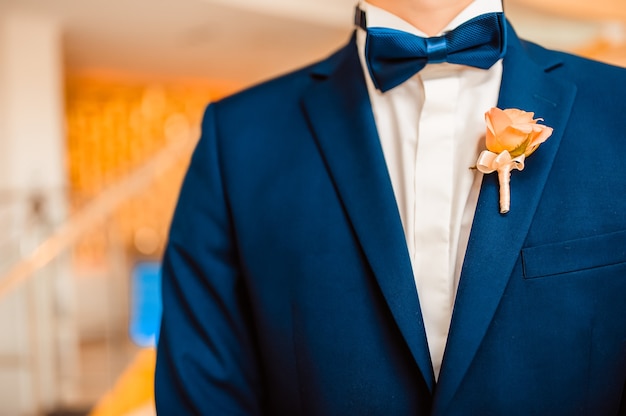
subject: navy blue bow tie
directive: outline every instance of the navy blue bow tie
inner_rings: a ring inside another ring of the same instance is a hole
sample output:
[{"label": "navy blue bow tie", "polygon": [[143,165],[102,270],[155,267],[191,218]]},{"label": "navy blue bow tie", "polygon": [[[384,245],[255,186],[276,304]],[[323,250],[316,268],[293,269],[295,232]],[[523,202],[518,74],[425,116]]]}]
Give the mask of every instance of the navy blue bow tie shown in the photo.
[{"label": "navy blue bow tie", "polygon": [[453,30],[437,37],[424,38],[402,31],[379,27],[367,27],[364,12],[357,7],[355,19],[356,24],[368,32],[365,50],[366,58],[369,71],[376,88],[384,92],[396,87],[411,77],[429,63],[437,63],[446,62],[487,69],[503,57],[506,47],[506,38],[505,19],[503,13],[489,13],[478,16],[462,24]]}]

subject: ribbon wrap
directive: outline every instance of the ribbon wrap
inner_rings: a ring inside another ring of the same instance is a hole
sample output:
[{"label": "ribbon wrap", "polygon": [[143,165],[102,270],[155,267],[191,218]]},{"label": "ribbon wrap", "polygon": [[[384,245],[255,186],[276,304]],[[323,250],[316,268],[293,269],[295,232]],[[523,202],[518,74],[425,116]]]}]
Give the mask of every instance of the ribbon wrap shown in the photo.
[{"label": "ribbon wrap", "polygon": [[481,173],[488,174],[494,172],[498,172],[499,186],[499,192],[500,214],[506,214],[510,209],[510,172],[515,169],[520,171],[524,169],[525,154],[512,158],[509,152],[505,150],[498,154],[485,150],[479,156],[476,167]]}]

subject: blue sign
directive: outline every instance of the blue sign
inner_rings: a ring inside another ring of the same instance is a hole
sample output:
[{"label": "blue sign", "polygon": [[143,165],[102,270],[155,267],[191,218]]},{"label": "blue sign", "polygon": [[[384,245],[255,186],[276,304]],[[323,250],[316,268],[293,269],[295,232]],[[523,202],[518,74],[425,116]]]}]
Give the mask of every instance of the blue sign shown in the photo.
[{"label": "blue sign", "polygon": [[155,347],[158,339],[162,309],[161,300],[161,276],[160,263],[156,262],[144,262],[136,265],[132,273],[131,282],[130,322],[129,327],[130,338],[140,347]]}]

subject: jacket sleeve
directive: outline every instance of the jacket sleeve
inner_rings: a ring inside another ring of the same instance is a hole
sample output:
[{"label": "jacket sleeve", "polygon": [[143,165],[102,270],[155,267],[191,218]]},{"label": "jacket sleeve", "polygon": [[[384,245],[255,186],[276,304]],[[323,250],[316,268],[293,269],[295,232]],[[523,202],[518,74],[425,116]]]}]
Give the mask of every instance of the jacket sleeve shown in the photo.
[{"label": "jacket sleeve", "polygon": [[238,261],[231,222],[220,167],[216,119],[216,105],[209,105],[204,118],[202,136],[195,150],[183,184],[172,223],[162,269],[162,290],[163,314],[157,352],[155,383],[155,398],[158,415],[253,415],[261,413],[260,378],[241,271]]}]

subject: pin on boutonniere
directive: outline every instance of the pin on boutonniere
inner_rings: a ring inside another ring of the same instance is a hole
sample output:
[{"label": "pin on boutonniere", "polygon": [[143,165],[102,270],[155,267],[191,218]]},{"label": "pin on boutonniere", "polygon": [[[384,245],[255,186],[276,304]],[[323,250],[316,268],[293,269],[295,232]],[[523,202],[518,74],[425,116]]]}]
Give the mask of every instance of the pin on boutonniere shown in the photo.
[{"label": "pin on boutonniere", "polygon": [[492,108],[485,115],[487,127],[486,132],[486,150],[480,153],[476,166],[479,171],[486,174],[498,172],[500,199],[500,214],[506,214],[510,208],[510,174],[513,169],[523,170],[525,158],[534,152],[540,144],[546,141],[553,132],[552,128],[538,123],[542,118],[534,119],[534,112],[527,112],[517,109],[506,109]]}]

